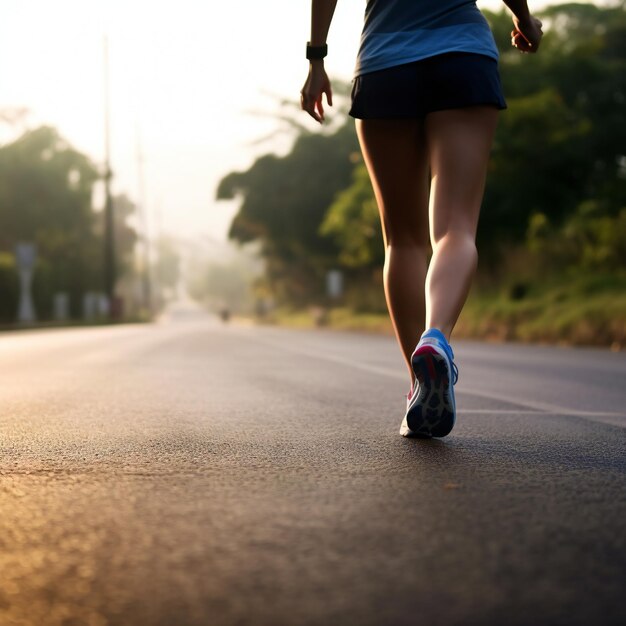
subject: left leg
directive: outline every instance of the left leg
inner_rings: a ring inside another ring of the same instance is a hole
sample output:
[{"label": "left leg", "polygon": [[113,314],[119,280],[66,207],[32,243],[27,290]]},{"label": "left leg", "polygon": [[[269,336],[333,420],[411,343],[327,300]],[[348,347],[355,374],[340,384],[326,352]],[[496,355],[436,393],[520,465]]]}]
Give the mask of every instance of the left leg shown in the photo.
[{"label": "left leg", "polygon": [[423,121],[419,119],[370,119],[357,121],[357,132],[379,208],[385,248],[384,283],[386,300],[397,338],[406,362],[411,382],[414,378],[409,359],[424,328],[425,312],[424,285],[427,268],[427,255],[429,250],[428,223],[428,157]]}]

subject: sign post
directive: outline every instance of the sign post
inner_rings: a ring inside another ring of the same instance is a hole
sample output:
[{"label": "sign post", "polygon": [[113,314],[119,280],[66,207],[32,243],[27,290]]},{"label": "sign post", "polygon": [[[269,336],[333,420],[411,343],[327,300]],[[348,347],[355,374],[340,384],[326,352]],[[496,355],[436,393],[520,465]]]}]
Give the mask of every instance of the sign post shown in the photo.
[{"label": "sign post", "polygon": [[24,324],[32,323],[36,321],[36,316],[31,292],[33,271],[36,259],[36,249],[35,245],[31,243],[21,242],[16,245],[15,256],[20,278],[20,295],[18,313],[18,322]]},{"label": "sign post", "polygon": [[340,298],[343,294],[344,288],[343,272],[339,270],[331,270],[327,272],[326,279],[326,288],[327,294],[331,299],[336,300]]}]

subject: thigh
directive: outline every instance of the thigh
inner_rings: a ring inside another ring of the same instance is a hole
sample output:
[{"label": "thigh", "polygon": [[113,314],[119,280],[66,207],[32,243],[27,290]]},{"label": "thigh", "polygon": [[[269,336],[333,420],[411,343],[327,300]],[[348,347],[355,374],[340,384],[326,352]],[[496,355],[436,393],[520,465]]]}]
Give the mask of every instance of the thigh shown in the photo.
[{"label": "thigh", "polygon": [[491,106],[474,106],[430,113],[424,118],[431,172],[430,205],[430,220],[431,242],[436,242],[451,230],[461,231],[475,236],[484,190],[487,169],[498,117],[498,108]]},{"label": "thigh", "polygon": [[419,119],[369,119],[356,121],[357,133],[379,208],[386,245],[428,245],[428,155],[423,120]]}]

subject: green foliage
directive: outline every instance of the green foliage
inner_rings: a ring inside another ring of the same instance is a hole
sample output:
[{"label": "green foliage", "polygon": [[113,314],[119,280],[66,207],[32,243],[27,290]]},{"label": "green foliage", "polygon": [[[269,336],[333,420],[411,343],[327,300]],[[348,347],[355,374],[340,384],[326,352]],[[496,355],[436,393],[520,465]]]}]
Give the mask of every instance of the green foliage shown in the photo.
[{"label": "green foliage", "polygon": [[[94,185],[100,176],[94,164],[84,155],[72,148],[52,127],[41,127],[26,133],[13,142],[0,147],[0,250],[11,254],[17,242],[28,241],[37,246],[38,262],[34,277],[34,294],[39,320],[51,317],[53,294],[59,290],[70,294],[71,314],[79,317],[83,294],[87,291],[102,291],[103,216],[92,211],[92,198]],[[116,245],[120,272],[129,271],[136,235],[126,222],[135,208],[124,195],[115,199],[116,217],[115,223]],[[0,289],[0,300],[9,297],[9,288],[3,285]]]},{"label": "green foliage", "polygon": [[18,309],[19,287],[19,280],[15,260],[12,254],[0,253],[0,323],[9,323],[14,320]]},{"label": "green foliage", "polygon": [[17,241],[30,241],[36,244],[39,258],[50,262],[49,278],[55,290],[68,291],[74,298],[74,307],[78,306],[80,294],[94,283],[97,264],[94,254],[97,239],[94,232],[91,205],[92,187],[98,176],[96,169],[85,156],[72,149],[52,128],[43,127],[27,133],[14,142],[0,149],[0,249],[12,251]]},{"label": "green foliage", "polygon": [[554,228],[546,216],[541,213],[534,214],[531,218],[528,231],[528,246],[536,265],[540,265],[551,273],[556,271],[612,272],[626,276],[626,268],[624,264],[626,257],[626,208],[622,209],[618,215],[614,217],[603,213],[598,202],[588,201],[581,204],[573,215],[559,228]]},{"label": "green foliage", "polygon": [[598,200],[605,215],[615,215],[626,202],[626,191],[623,160],[626,132],[622,108],[626,99],[626,12],[623,7],[607,9],[588,4],[572,4],[550,6],[541,16],[548,30],[538,55],[521,55],[510,46],[510,19],[504,12],[487,14],[501,52],[501,74],[509,108],[501,117],[489,174],[479,235],[479,247],[491,260],[501,251],[493,249],[493,242],[503,241],[505,246],[523,240],[530,215],[543,213],[555,227],[560,226],[585,198]]},{"label": "green foliage", "polygon": [[[17,242],[39,234],[40,228],[53,229],[56,236],[62,239],[66,230],[72,230],[77,224],[88,230],[91,218],[90,212],[92,187],[98,175],[96,170],[86,157],[69,147],[52,128],[42,127],[27,133],[11,144],[1,147],[0,154],[0,247],[7,249]],[[36,241],[41,251],[46,249],[46,241],[40,236],[41,241]]]},{"label": "green foliage", "polygon": [[52,318],[53,314],[53,302],[55,290],[55,268],[46,260],[39,258],[35,265],[33,276],[32,293],[36,315],[39,320],[48,320]]},{"label": "green foliage", "polygon": [[626,346],[626,281],[623,277],[598,273],[594,275],[577,272],[569,276],[543,278],[523,300],[513,300],[504,293],[496,294],[475,291],[471,296],[455,329],[455,337],[479,337],[494,340],[546,342],[572,344],[613,346],[616,350]]},{"label": "green foliage", "polygon": [[[489,170],[478,236],[482,274],[511,287],[511,277],[502,274],[518,266],[525,283],[541,282],[547,274],[569,276],[573,273],[618,272],[626,258],[624,227],[626,200],[626,11],[623,4],[610,8],[574,3],[552,6],[540,14],[547,32],[538,55],[522,55],[510,45],[511,20],[509,12],[486,13],[501,52],[500,68],[508,109],[501,114]],[[374,270],[382,265],[382,246],[374,197],[362,161],[350,157],[358,149],[350,121],[335,135],[314,135],[301,131],[290,154],[282,158],[270,155],[262,157],[246,172],[229,174],[217,190],[220,198],[242,197],[242,206],[231,227],[231,237],[241,242],[261,240],[272,289],[283,301],[307,303],[321,294],[310,286],[322,284],[323,272],[330,267],[343,268],[351,285],[360,280],[369,287]],[[522,301],[526,288],[522,286],[516,292]]]},{"label": "green foliage", "polygon": [[[132,271],[133,267],[135,245],[137,244],[138,238],[136,231],[128,225],[128,221],[135,215],[137,207],[126,194],[120,194],[113,197],[114,233],[117,270],[119,275],[127,274]],[[99,212],[92,216],[95,222],[95,231],[99,238],[103,237],[104,229],[104,212]],[[95,263],[99,265],[100,249],[96,251],[98,254]]]},{"label": "green foliage", "polygon": [[323,275],[338,253],[331,239],[320,236],[319,229],[328,208],[338,191],[347,187],[351,178],[353,166],[351,155],[359,150],[352,123],[348,122],[332,135],[302,134],[297,138],[290,154],[282,158],[270,155],[259,158],[248,171],[231,173],[220,182],[217,192],[218,199],[242,198],[241,208],[231,224],[230,237],[241,243],[257,240],[262,243],[262,253],[267,262],[268,278],[272,289],[279,299],[304,303],[319,296],[323,289]]},{"label": "green foliage", "polygon": [[552,220],[560,220],[576,206],[581,194],[581,185],[588,178],[589,160],[586,146],[591,130],[590,121],[573,115],[556,89],[549,88],[527,96],[508,99],[509,109],[501,116],[489,170],[478,237],[479,248],[490,257],[500,251],[498,242],[518,241],[524,236],[529,216],[534,212],[545,212]]},{"label": "green foliage", "polygon": [[355,268],[381,265],[384,260],[384,253],[379,215],[367,169],[363,163],[354,169],[352,184],[346,189],[338,194],[335,200],[330,206],[320,229],[320,234],[333,237],[338,245],[339,250],[338,261],[347,268]]}]

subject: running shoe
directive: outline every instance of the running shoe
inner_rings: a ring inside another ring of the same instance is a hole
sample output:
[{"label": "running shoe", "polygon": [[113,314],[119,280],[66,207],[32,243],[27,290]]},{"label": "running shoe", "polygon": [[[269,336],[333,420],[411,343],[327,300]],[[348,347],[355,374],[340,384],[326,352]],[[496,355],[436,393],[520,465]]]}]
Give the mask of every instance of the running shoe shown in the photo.
[{"label": "running shoe", "polygon": [[453,385],[458,381],[458,370],[454,362],[453,351],[442,332],[437,329],[430,329],[424,332],[411,358],[411,363],[415,378],[415,383],[407,399],[407,411],[399,433],[404,436],[433,437],[443,437],[450,433],[455,423],[456,409]]},{"label": "running shoe", "polygon": [[407,417],[411,403],[415,393],[416,393],[419,385],[419,381],[415,380],[413,385],[406,397],[406,413],[401,425],[400,432],[401,435],[407,437],[430,438],[433,436],[426,433],[419,433],[411,431],[408,426],[407,421]]}]

